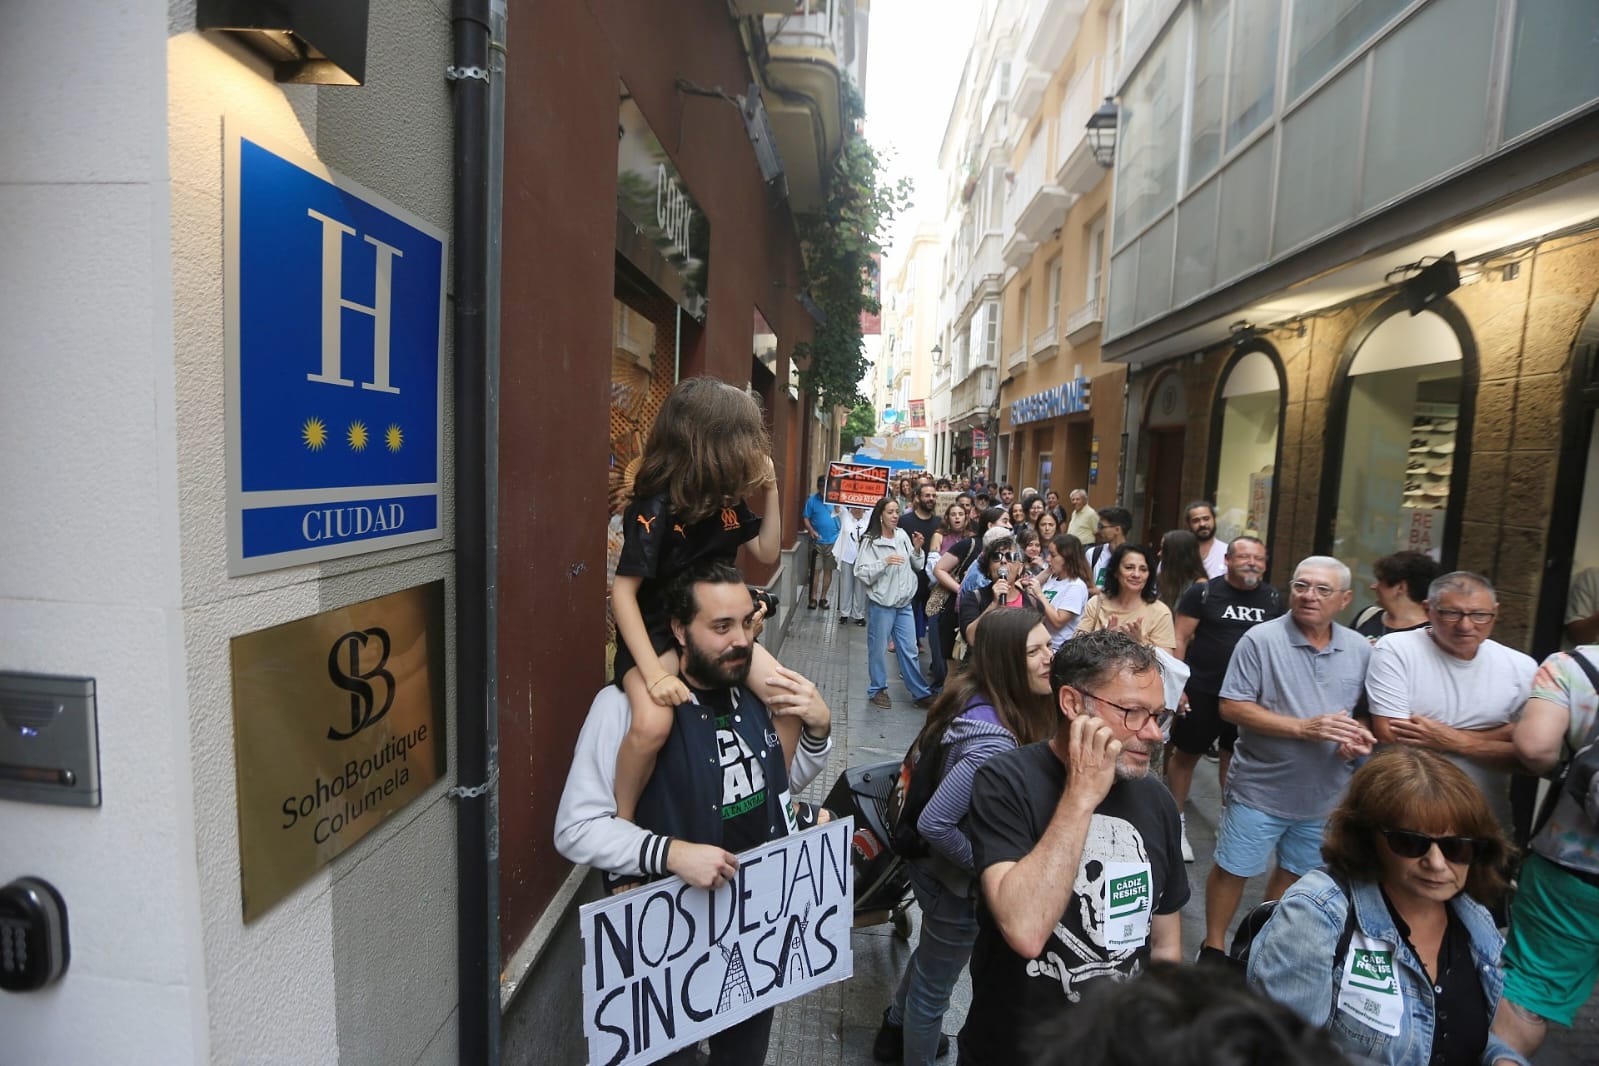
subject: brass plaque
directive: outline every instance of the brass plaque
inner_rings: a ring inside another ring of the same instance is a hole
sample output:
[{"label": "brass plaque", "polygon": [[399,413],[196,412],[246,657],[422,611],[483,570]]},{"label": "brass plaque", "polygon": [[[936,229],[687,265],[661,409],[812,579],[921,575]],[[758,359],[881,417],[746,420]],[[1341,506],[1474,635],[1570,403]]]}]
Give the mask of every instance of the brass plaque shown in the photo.
[{"label": "brass plaque", "polygon": [[444,582],[438,581],[231,639],[231,651],[243,917],[249,923],[438,780],[446,770],[445,733]]}]

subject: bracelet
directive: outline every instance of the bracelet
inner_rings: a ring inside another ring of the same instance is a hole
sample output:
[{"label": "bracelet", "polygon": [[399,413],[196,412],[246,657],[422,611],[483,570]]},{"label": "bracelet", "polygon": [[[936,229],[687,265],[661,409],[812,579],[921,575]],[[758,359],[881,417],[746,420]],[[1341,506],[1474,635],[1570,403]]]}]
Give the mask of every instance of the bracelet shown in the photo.
[{"label": "bracelet", "polygon": [[663,674],[656,682],[647,687],[647,692],[653,693],[654,689],[666,680],[670,679],[671,675],[667,675]]}]

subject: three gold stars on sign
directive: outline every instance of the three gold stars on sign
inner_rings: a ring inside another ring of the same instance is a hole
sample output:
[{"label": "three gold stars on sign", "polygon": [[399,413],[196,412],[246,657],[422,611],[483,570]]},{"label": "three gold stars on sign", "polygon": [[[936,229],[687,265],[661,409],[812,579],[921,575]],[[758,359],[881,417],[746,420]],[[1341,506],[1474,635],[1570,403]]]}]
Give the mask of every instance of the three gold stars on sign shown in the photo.
[{"label": "three gold stars on sign", "polygon": [[[329,429],[322,419],[312,416],[305,420],[300,429],[301,442],[311,451],[318,452],[325,447],[329,439]],[[351,450],[357,453],[364,452],[371,440],[371,433],[366,424],[358,419],[350,423],[345,432],[345,440]],[[397,453],[404,444],[403,429],[396,423],[391,423],[383,433],[383,443],[389,452]]]}]

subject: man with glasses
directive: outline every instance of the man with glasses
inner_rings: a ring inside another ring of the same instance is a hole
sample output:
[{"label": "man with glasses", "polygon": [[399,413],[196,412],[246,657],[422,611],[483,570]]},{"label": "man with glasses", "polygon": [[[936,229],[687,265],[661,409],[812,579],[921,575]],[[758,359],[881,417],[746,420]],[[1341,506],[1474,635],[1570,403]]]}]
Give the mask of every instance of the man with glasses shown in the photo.
[{"label": "man with glasses", "polygon": [[1147,773],[1169,715],[1156,654],[1118,630],[1078,635],[1061,646],[1052,660],[1051,680],[1061,717],[1054,738],[994,756],[975,773],[967,825],[981,886],[977,936],[971,961],[973,999],[958,1042],[960,1066],[1032,1061],[1035,1030],[1081,998],[1085,986],[1096,979],[1134,977],[1150,959],[1180,960],[1180,910],[1191,894],[1180,854],[1178,814],[1168,791]]},{"label": "man with glasses", "polygon": [[1099,513],[1096,531],[1100,544],[1086,553],[1093,578],[1094,592],[1103,587],[1105,571],[1112,553],[1125,542],[1132,523],[1130,512],[1120,507],[1108,507]]},{"label": "man with glasses", "polygon": [[1456,763],[1478,784],[1504,828],[1511,829],[1507,772],[1517,766],[1512,739],[1513,718],[1529,698],[1537,665],[1531,657],[1490,639],[1499,609],[1494,588],[1486,577],[1460,570],[1432,580],[1425,603],[1429,627],[1386,635],[1374,647],[1365,684],[1372,715],[1371,728],[1379,742],[1408,744],[1437,751]]},{"label": "man with glasses", "polygon": [[1350,571],[1332,557],[1310,556],[1297,566],[1290,586],[1289,613],[1250,628],[1238,641],[1219,694],[1221,717],[1239,727],[1213,866],[1206,885],[1206,936],[1199,958],[1225,951],[1227,931],[1239,905],[1246,880],[1265,872],[1275,851],[1277,864],[1267,884],[1265,899],[1277,899],[1301,876],[1320,865],[1324,822],[1338,802],[1353,771],[1351,761],[1370,753],[1375,737],[1350,714],[1360,699],[1371,649],[1363,636],[1333,620],[1352,600]]}]

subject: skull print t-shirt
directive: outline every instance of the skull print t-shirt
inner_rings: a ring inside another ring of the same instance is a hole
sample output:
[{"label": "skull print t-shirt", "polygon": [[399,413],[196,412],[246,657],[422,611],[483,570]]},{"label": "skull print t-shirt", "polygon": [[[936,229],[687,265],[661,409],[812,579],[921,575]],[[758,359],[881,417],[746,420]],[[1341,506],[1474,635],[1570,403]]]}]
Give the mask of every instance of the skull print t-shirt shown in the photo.
[{"label": "skull print t-shirt", "polygon": [[[1023,959],[1008,946],[985,902],[978,902],[978,934],[971,959],[972,1003],[958,1042],[963,1063],[1016,1063],[1036,1060],[1035,1030],[1080,999],[1090,981],[1135,976],[1149,957],[1150,918],[1180,911],[1191,893],[1180,851],[1180,822],[1170,792],[1154,777],[1117,781],[1094,813],[1066,909],[1036,959]],[[1067,782],[1067,769],[1046,742],[1029,745],[991,758],[975,775],[967,824],[979,873],[992,864],[1022,860],[1038,843],[1052,819]]]}]

